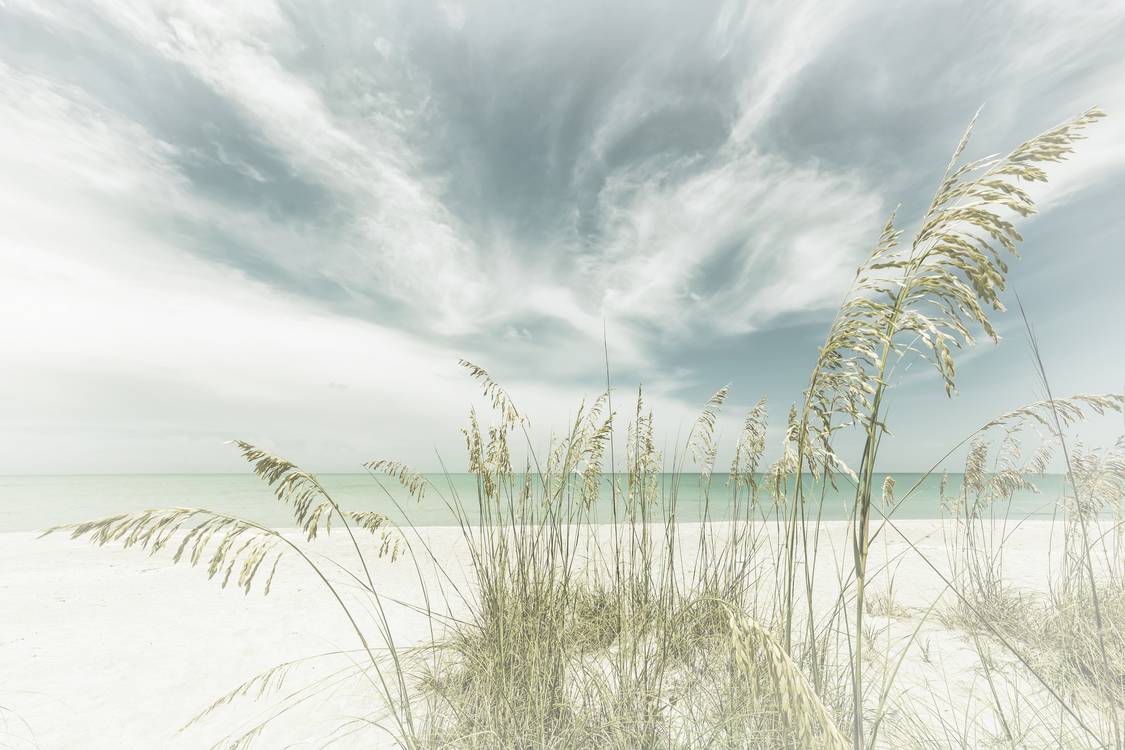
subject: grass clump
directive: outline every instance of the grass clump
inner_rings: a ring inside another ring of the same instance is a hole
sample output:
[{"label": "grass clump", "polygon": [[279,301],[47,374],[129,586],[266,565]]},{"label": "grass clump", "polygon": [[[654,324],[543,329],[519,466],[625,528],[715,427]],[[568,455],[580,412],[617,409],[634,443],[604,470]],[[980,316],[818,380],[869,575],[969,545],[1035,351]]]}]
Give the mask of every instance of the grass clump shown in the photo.
[{"label": "grass clump", "polygon": [[[1125,745],[1119,697],[1123,597],[1117,583],[1121,560],[1119,457],[1067,451],[1063,429],[1090,412],[1121,411],[1120,396],[1053,397],[996,418],[974,433],[962,486],[947,502],[953,518],[947,538],[950,566],[945,572],[897,529],[893,512],[920,484],[899,495],[892,478],[876,492],[876,459],[884,439],[895,368],[917,356],[933,364],[949,396],[955,392],[955,352],[981,335],[997,339],[989,311],[1001,311],[1008,261],[1022,239],[1014,222],[1036,210],[1025,184],[1046,180],[1045,165],[1063,160],[1101,112],[1092,109],[999,157],[964,162],[969,132],[962,138],[911,241],[890,217],[823,340],[802,401],[789,410],[780,459],[764,467],[767,417],[764,400],[748,412],[735,445],[727,507],[711,507],[710,489],[718,452],[715,429],[729,389],[717,390],[670,461],[656,447],[654,418],[639,390],[625,417],[615,412],[608,371],[605,393],[578,409],[566,433],[538,453],[528,437],[528,417],[484,368],[462,361],[492,406],[493,425],[471,412],[463,434],[476,492],[460,498],[396,461],[376,460],[366,468],[400,482],[413,497],[444,503],[458,523],[471,568],[468,584],[459,588],[454,571],[436,570],[444,596],[435,600],[421,568],[437,561],[423,533],[393,527],[383,514],[343,510],[314,476],[247,443],[237,447],[292,513],[308,544],[335,528],[356,552],[353,566],[329,565],[278,531],[203,510],[155,511],[66,527],[72,536],[159,550],[177,544],[174,560],[208,561],[208,572],[248,588],[271,561],[266,588],[281,555],[295,557],[325,585],[357,637],[359,658],[329,677],[369,684],[377,694],[370,715],[348,725],[408,748],[854,748],[932,746],[935,738],[969,747],[983,736],[1015,746],[1117,747]],[[955,726],[918,720],[923,712],[895,687],[901,668],[914,650],[935,661],[919,637],[934,611],[900,606],[893,589],[887,540],[895,533],[942,579],[956,604],[939,618],[970,633],[992,718]],[[1061,509],[1067,533],[1057,596],[1042,604],[1011,588],[1005,571],[1006,507],[1048,464],[1044,451],[1023,461],[1016,435],[1028,423],[1044,427],[1062,444],[1071,490]],[[380,594],[372,558],[404,556],[419,569],[419,587],[432,638],[406,649],[395,643],[387,602]],[[838,483],[854,489],[843,551],[824,545],[823,492]],[[681,522],[677,505],[683,481],[696,481],[704,509],[699,523]],[[279,673],[265,673],[216,703],[275,693]],[[260,737],[270,718],[219,741],[215,747],[246,748]],[[286,699],[285,712],[329,684],[323,679]],[[1099,537],[1096,527],[1114,501],[1119,525]],[[1042,710],[1031,711],[1012,685],[1031,686]],[[845,432],[863,446],[850,463],[841,453]],[[1094,691],[1086,698],[1066,675],[1079,675]],[[1025,731],[1020,716],[1055,717]],[[986,437],[1004,434],[992,464]],[[1068,644],[1063,650],[1047,648],[1049,631]]]}]

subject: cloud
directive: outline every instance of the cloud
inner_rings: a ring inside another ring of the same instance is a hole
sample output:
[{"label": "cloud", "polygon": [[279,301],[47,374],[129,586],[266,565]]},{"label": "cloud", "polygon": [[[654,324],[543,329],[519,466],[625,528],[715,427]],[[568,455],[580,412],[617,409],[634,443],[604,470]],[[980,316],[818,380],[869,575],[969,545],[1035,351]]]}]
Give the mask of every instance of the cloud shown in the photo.
[{"label": "cloud", "polygon": [[836,305],[845,288],[859,253],[881,215],[882,205],[856,177],[820,173],[815,167],[797,167],[767,155],[752,153],[717,157],[714,165],[680,181],[643,172],[621,176],[608,184],[602,194],[607,261],[595,272],[607,290],[610,311],[628,318],[636,317],[666,329],[709,327],[723,333],[746,332],[784,313]]},{"label": "cloud", "polygon": [[[344,442],[363,442],[370,419],[405,424],[409,457],[429,461],[432,434],[469,392],[448,385],[456,356],[472,356],[551,413],[564,413],[573,393],[596,390],[604,379],[603,334],[620,382],[645,381],[674,421],[686,419],[718,385],[772,360],[789,373],[836,304],[893,205],[902,201],[905,222],[920,211],[969,115],[987,101],[972,149],[1005,149],[1094,102],[1112,112],[1042,194],[1046,210],[1034,226],[1080,234],[1079,200],[1105,200],[1125,172],[1122,34],[1125,16],[1112,1],[1071,9],[1049,3],[920,3],[893,9],[871,2],[774,4],[642,2],[518,6],[488,2],[393,5],[254,1],[219,6],[164,0],[48,4],[11,0],[0,9],[0,187],[6,312],[17,321],[0,340],[17,359],[5,378],[35,405],[12,415],[20,425],[73,435],[72,451],[105,458],[112,449],[88,436],[114,433],[124,466],[154,431],[174,432],[195,446],[151,461],[208,463],[214,454],[190,441],[243,425],[327,456]],[[750,374],[750,385],[786,404],[800,387]],[[303,438],[285,422],[346,424]],[[34,459],[12,431],[13,456]]]},{"label": "cloud", "polygon": [[[291,273],[325,275],[356,296],[365,297],[376,287],[379,294],[408,304],[421,300],[436,332],[457,334],[470,325],[463,312],[479,304],[484,292],[482,272],[464,238],[466,234],[416,167],[418,161],[401,134],[420,123],[411,103],[426,99],[425,87],[408,86],[383,97],[378,82],[358,72],[354,81],[341,80],[345,104],[358,105],[370,92],[379,100],[354,113],[334,112],[312,83],[287,69],[283,61],[298,53],[301,44],[295,26],[273,3],[250,3],[223,9],[191,3],[167,3],[155,10],[148,3],[130,7],[114,3],[102,9],[142,44],[181,64],[238,107],[261,138],[282,153],[290,168],[331,190],[345,206],[348,226],[331,254],[308,252],[294,258]],[[403,79],[414,82],[409,70],[398,70]]]},{"label": "cloud", "polygon": [[[424,153],[409,135],[418,128],[439,126],[449,114],[429,79],[434,76],[409,57],[407,41],[374,44],[364,59],[371,68],[317,70],[313,76],[299,74],[296,62],[308,46],[326,40],[304,38],[297,20],[270,3],[252,3],[226,9],[179,3],[142,4],[110,3],[100,7],[101,17],[141,48],[183,68],[234,108],[254,137],[276,152],[289,170],[331,195],[326,213],[336,222],[315,251],[283,247],[264,258],[260,246],[271,236],[255,236],[254,222],[246,217],[226,217],[234,248],[247,248],[227,261],[249,267],[264,261],[281,280],[300,288],[308,278],[325,279],[333,291],[381,318],[387,300],[434,335],[462,335],[482,323],[503,326],[530,313],[555,317],[591,337],[605,313],[620,312],[626,325],[632,313],[621,308],[620,285],[631,283],[626,275],[610,278],[623,254],[626,267],[646,264],[651,248],[629,243],[619,234],[625,224],[641,222],[661,199],[651,193],[629,206],[614,195],[637,178],[667,186],[670,199],[696,188],[703,193],[694,202],[696,214],[712,207],[734,211],[767,188],[770,180],[786,180],[785,165],[754,170],[744,163],[730,169],[723,160],[754,158],[719,142],[700,155],[714,165],[703,175],[687,170],[665,172],[652,168],[651,159],[684,147],[675,141],[617,164],[623,144],[637,139],[647,122],[660,126],[695,100],[653,83],[652,68],[669,69],[675,62],[653,52],[649,38],[637,42],[641,56],[626,89],[634,91],[634,106],[622,105],[630,95],[609,97],[608,113],[587,123],[594,140],[575,154],[579,166],[604,162],[594,226],[615,233],[581,241],[564,231],[553,249],[559,258],[528,261],[526,232],[487,215],[504,207],[475,207],[477,215],[462,218],[452,207],[457,201],[444,193],[446,176],[426,169]],[[535,282],[545,293],[532,305],[506,303],[493,293],[496,280],[523,285],[538,279],[561,277],[569,284],[577,280],[594,283],[570,295]],[[269,177],[218,135],[212,151],[218,164],[254,182],[253,189],[270,190]],[[716,251],[715,240],[730,246],[732,229],[704,239],[697,252],[703,258]],[[582,250],[592,250],[595,265],[608,265],[608,273],[574,275],[590,266],[581,261]],[[644,273],[625,298],[644,296],[652,278]],[[585,200],[572,189],[552,198],[562,206]],[[756,73],[757,80],[781,74],[780,62]],[[519,247],[515,264],[494,246]],[[702,304],[694,312],[700,324],[713,324]],[[809,182],[808,167],[799,165],[795,182]],[[710,32],[705,15],[696,18],[697,33]],[[838,184],[849,178],[827,174],[824,181]],[[564,258],[578,254],[580,263],[568,263]],[[747,288],[734,288],[727,293],[744,295]],[[646,96],[636,91],[651,86]]]},{"label": "cloud", "polygon": [[[456,367],[457,356],[473,352],[430,344],[378,323],[327,311],[314,302],[178,247],[176,235],[163,236],[136,220],[137,213],[176,204],[182,213],[222,218],[210,200],[196,198],[174,168],[177,154],[120,121],[74,90],[7,69],[0,110],[9,126],[0,158],[5,174],[21,176],[0,185],[4,206],[0,250],[5,272],[0,288],[0,315],[19,324],[5,327],[1,341],[8,361],[0,382],[9,395],[1,438],[4,471],[88,472],[239,469],[237,457],[222,444],[233,437],[251,439],[323,469],[352,470],[372,455],[388,455],[434,469],[436,450],[455,468],[463,464],[457,427],[470,403],[482,406],[476,386]],[[578,394],[527,380],[520,368],[500,367],[498,372],[530,412],[564,420]],[[656,396],[669,418],[683,409]],[[545,437],[550,425],[545,419],[535,436]]]}]

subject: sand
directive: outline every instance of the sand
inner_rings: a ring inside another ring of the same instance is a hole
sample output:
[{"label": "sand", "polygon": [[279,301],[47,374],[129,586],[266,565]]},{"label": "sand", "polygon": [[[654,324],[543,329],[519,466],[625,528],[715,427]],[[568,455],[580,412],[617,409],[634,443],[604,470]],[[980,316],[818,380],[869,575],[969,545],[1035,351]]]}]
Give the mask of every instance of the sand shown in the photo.
[{"label": "sand", "polygon": [[[356,648],[355,635],[333,600],[309,571],[294,564],[283,566],[270,596],[221,588],[200,569],[172,565],[167,554],[151,557],[140,551],[96,546],[55,536],[39,539],[28,533],[0,533],[0,733],[0,746],[49,750],[147,748],[204,748],[268,710],[270,702],[244,702],[181,734],[176,730],[213,700],[246,679],[281,662],[326,651]],[[260,747],[323,747],[323,738],[349,714],[359,714],[370,699],[370,687],[351,683],[307,710],[286,715]],[[890,557],[907,550],[895,569],[896,602],[911,612],[905,618],[872,618],[893,640],[908,637],[925,607],[944,589],[939,577],[893,532],[887,533]],[[1035,520],[1018,528],[1006,547],[1006,564],[1014,586],[1041,591],[1046,581],[1049,523]],[[409,562],[380,560],[371,571],[384,595],[421,604],[418,572]],[[945,672],[971,670],[972,656],[965,638],[930,620],[922,637],[939,648],[938,663]],[[462,580],[471,571],[464,543],[456,527],[420,529],[451,575]],[[929,558],[945,568],[945,547],[939,521],[904,521],[897,524]],[[428,636],[423,617],[392,603],[387,610],[397,645],[423,642]],[[313,548],[347,563],[354,559],[344,534],[317,540]],[[904,686],[934,678],[918,658],[903,668]],[[838,551],[845,549],[845,525],[826,523],[827,538]],[[350,657],[339,657],[302,674],[307,677],[326,675]],[[817,597],[832,595],[834,572],[826,566]],[[345,738],[331,747],[359,747],[359,741]],[[432,588],[437,579],[432,570],[424,576]]]}]

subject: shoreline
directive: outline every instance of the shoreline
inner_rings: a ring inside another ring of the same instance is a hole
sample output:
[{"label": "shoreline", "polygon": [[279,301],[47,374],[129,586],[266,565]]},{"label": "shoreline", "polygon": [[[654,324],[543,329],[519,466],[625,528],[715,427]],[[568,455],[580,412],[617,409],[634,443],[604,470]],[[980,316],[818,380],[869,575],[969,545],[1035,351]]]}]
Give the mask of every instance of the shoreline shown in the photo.
[{"label": "shoreline", "polygon": [[[197,507],[234,515],[277,528],[293,524],[291,510],[277,501],[271,489],[250,471],[240,474],[214,475],[172,475],[160,474],[106,475],[0,476],[0,532],[28,531],[154,508]],[[456,520],[445,504],[456,495],[471,518],[476,515],[476,480],[472,474],[426,475],[431,485],[423,501],[417,502],[396,480],[363,474],[321,474],[327,492],[345,509],[383,512],[402,524],[412,519],[419,526],[457,526]],[[674,493],[680,519],[699,520],[703,505],[698,474],[660,475],[659,508],[671,501]],[[930,474],[912,496],[895,511],[901,519],[937,520],[943,516],[940,495],[941,475]],[[1059,475],[1046,475],[1037,482],[1043,494],[1019,493],[1012,504],[1012,515],[1048,518],[1063,484]],[[823,507],[825,520],[847,520],[854,498],[844,482],[835,489],[828,488]],[[729,506],[731,489],[726,483],[728,474],[715,473],[708,486],[711,507],[722,515]],[[876,473],[875,482],[888,475],[897,479],[903,494],[924,475],[920,473]],[[595,512],[606,521],[612,517],[608,476],[603,474],[603,493]],[[767,508],[771,504],[764,487],[758,502]],[[812,491],[818,484],[806,474],[806,486]],[[949,474],[956,487],[959,474]]]}]

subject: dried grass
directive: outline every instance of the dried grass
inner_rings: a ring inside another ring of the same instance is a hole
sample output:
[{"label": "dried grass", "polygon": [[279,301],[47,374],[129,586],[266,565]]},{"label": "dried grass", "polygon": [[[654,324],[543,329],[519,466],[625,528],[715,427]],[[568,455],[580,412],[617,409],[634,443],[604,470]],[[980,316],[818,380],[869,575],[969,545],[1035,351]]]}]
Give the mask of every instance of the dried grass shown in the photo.
[{"label": "dried grass", "polygon": [[[955,353],[979,336],[998,339],[989,315],[1002,309],[1008,262],[1022,239],[1014,222],[1036,211],[1024,184],[1046,180],[1043,165],[1064,160],[1101,112],[1092,109],[1001,156],[962,162],[972,125],[961,140],[913,239],[906,245],[892,215],[828,330],[801,403],[790,410],[780,459],[758,475],[766,444],[767,404],[760,400],[746,416],[730,470],[731,504],[716,525],[707,491],[717,457],[716,424],[730,389],[723,387],[705,404],[684,445],[675,448],[670,483],[655,438],[654,418],[639,389],[625,429],[625,456],[616,462],[613,439],[620,434],[607,374],[607,393],[579,408],[566,435],[550,443],[541,464],[528,439],[523,471],[514,470],[513,434],[527,439],[528,418],[487,371],[467,361],[460,362],[479,383],[497,421],[485,428],[474,410],[464,431],[469,469],[478,478],[475,498],[444,497],[423,475],[396,461],[372,460],[365,468],[398,481],[417,501],[439,496],[460,523],[473,565],[472,591],[446,592],[445,611],[423,591],[434,637],[425,648],[407,652],[395,647],[359,531],[378,535],[374,554],[419,564],[404,534],[381,513],[342,510],[313,475],[246,442],[237,448],[292,513],[308,544],[341,527],[356,550],[355,567],[339,566],[372,604],[367,612],[345,601],[324,569],[297,544],[268,528],[200,509],[148,511],[54,529],[92,540],[157,552],[174,545],[173,560],[206,565],[209,576],[249,589],[264,574],[267,593],[281,556],[293,555],[309,566],[332,593],[370,662],[340,677],[375,684],[380,702],[354,729],[390,726],[402,747],[519,748],[843,748],[972,746],[984,737],[1008,746],[1123,747],[1121,678],[1125,671],[1121,534],[1090,535],[1107,510],[1120,519],[1125,473],[1121,447],[1103,453],[1067,450],[1063,433],[1088,414],[1122,410],[1119,394],[1050,398],[995,418],[974,433],[962,484],[949,498],[952,607],[940,614],[948,626],[964,630],[978,652],[990,719],[922,720],[919,704],[893,698],[893,684],[931,610],[925,612],[898,653],[864,615],[910,620],[918,614],[896,604],[891,585],[874,594],[870,549],[877,534],[895,529],[890,517],[917,485],[898,498],[893,478],[884,482],[880,507],[873,484],[894,367],[917,356],[933,364],[949,396],[956,391]],[[1014,492],[1031,488],[1049,459],[1044,449],[1023,460],[1017,433],[1034,425],[1062,444],[1072,490],[1060,509],[1070,535],[1057,595],[1040,602],[1006,586],[1002,560],[1006,535],[993,533],[997,514]],[[829,572],[819,568],[822,498],[807,493],[806,473],[828,486],[844,480],[855,484],[850,548]],[[707,507],[689,556],[675,517],[686,457],[693,459]],[[274,695],[294,664],[260,674],[218,699],[198,720],[242,699]],[[853,469],[838,453],[837,435],[855,429],[865,441]],[[839,581],[839,595],[827,608],[813,598],[813,580],[831,572]],[[223,740],[231,748],[248,748],[261,736],[268,719]],[[1079,576],[1096,553],[1104,563],[1096,584]],[[612,519],[596,515],[608,484]],[[449,599],[467,602],[468,612],[452,618]],[[987,438],[999,433],[1001,447],[992,460]],[[376,657],[371,643],[382,641],[387,656]]]}]

